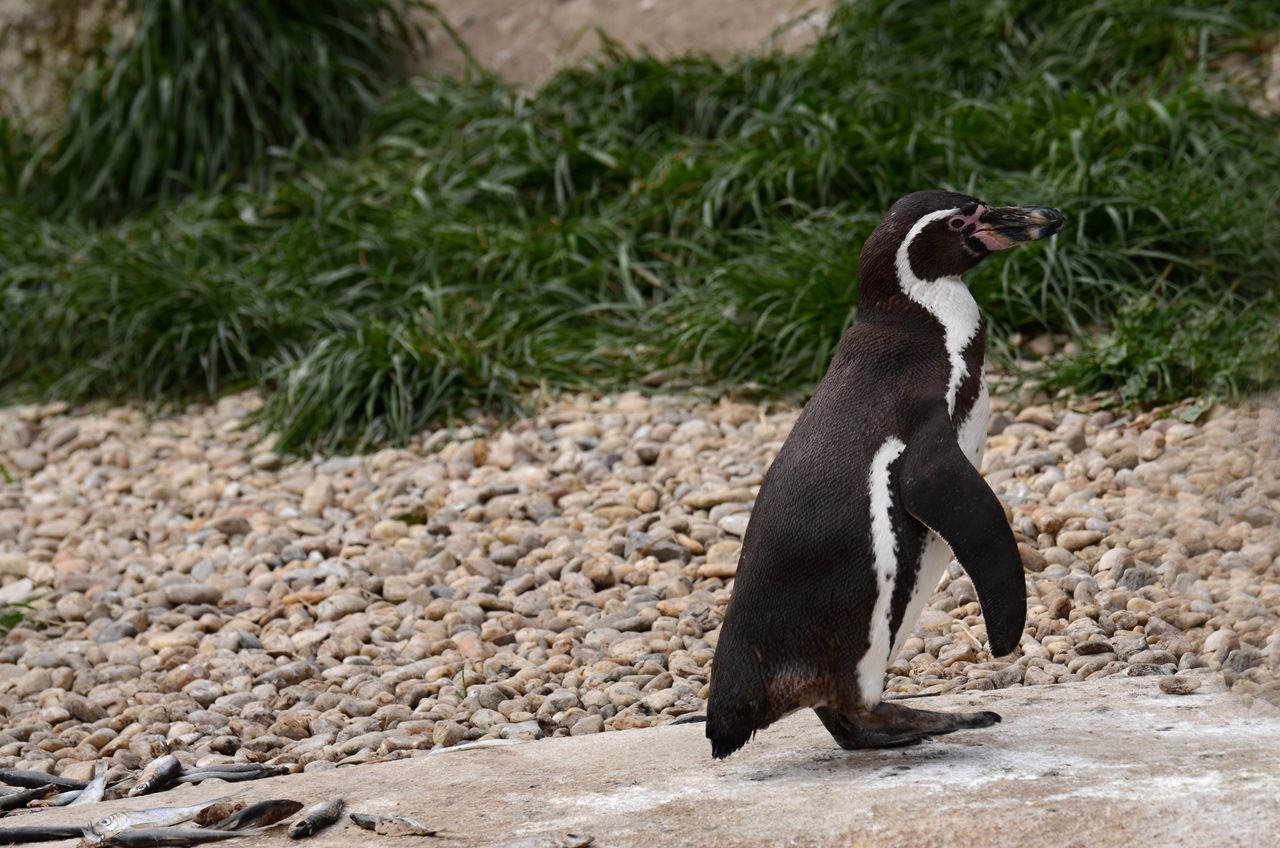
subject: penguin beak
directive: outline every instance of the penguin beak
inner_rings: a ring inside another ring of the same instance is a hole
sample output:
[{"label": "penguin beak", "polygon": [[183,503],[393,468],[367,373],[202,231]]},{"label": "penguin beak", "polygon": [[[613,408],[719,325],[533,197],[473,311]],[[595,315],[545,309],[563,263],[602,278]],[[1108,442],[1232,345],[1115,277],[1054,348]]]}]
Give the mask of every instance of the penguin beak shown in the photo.
[{"label": "penguin beak", "polygon": [[1047,238],[1059,232],[1067,220],[1061,211],[1048,207],[1029,206],[1025,207],[987,207],[980,216],[978,226],[973,234],[988,250],[997,251],[1014,247],[1021,243]]}]

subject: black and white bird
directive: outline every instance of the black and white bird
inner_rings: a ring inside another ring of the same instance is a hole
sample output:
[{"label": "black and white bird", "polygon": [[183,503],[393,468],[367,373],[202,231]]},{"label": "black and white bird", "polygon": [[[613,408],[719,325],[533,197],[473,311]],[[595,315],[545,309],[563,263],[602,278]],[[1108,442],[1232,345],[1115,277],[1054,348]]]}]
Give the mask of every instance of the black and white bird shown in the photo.
[{"label": "black and white bird", "polygon": [[984,372],[986,325],[961,275],[995,252],[1056,234],[1066,221],[1058,210],[1042,207],[997,207],[958,193],[924,190],[899,199],[865,243],[859,262],[860,304],[857,320],[845,333],[821,381],[766,475],[749,522],[732,595],[713,661],[706,730],[715,757],[722,758],[742,747],[754,733],[796,709],[813,708],[841,747],[848,749],[907,745],[928,735],[994,724],[1000,717],[992,712],[942,714],[882,701],[885,668],[900,647],[953,555],[976,584],[992,655],[1006,655],[1018,645],[1025,623],[1025,584],[1020,558],[1001,504],[978,472],[990,407]]}]

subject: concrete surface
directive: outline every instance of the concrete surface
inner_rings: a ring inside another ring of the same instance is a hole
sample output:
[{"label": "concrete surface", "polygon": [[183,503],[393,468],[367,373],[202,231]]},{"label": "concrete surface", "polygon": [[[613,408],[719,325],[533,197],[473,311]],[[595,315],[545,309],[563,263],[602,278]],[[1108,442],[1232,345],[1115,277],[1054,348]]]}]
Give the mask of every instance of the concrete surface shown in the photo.
[{"label": "concrete surface", "polygon": [[[1162,694],[1154,677],[1114,678],[1088,683],[967,693],[912,702],[931,709],[994,708],[1005,722],[991,729],[967,731],[893,751],[844,752],[836,748],[811,712],[796,714],[762,733],[741,752],[722,762],[711,761],[701,723],[438,753],[413,759],[279,778],[231,787],[217,781],[144,798],[101,803],[91,811],[54,810],[7,819],[3,824],[67,823],[91,820],[117,810],[174,805],[238,792],[251,799],[292,798],[309,803],[340,795],[354,811],[415,816],[444,831],[444,838],[388,838],[358,830],[347,820],[303,844],[315,846],[490,845],[516,838],[571,832],[591,834],[597,846],[745,846],[749,845],[930,846],[1255,846],[1280,845],[1280,709],[1227,693],[1216,677],[1205,673],[1201,690],[1187,697]],[[272,835],[217,844],[292,846],[281,828]]]}]

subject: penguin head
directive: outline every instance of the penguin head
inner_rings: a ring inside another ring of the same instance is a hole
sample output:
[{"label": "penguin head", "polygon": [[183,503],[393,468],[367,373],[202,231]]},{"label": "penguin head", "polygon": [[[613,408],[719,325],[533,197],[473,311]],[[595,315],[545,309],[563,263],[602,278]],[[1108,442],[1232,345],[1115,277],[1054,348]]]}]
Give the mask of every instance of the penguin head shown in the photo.
[{"label": "penguin head", "polygon": [[944,279],[955,280],[993,253],[1054,235],[1062,229],[1066,219],[1060,211],[1047,207],[996,207],[974,197],[946,191],[922,191],[906,195],[895,203],[864,245],[860,262],[860,274],[864,303],[879,296],[890,297],[917,286]]}]

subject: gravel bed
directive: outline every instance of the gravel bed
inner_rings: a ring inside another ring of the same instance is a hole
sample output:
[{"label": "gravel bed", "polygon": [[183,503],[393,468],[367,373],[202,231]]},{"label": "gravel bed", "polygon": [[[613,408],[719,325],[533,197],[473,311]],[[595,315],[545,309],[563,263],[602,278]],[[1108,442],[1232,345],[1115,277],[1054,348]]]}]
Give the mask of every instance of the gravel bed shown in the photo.
[{"label": "gravel bed", "polygon": [[[14,479],[0,488],[0,599],[38,596],[29,620],[0,643],[0,764],[88,778],[95,760],[106,757],[121,778],[167,751],[190,764],[268,760],[308,771],[405,756],[470,740],[538,738],[651,726],[703,709],[712,654],[755,491],[797,413],[743,404],[627,394],[605,398],[565,397],[506,429],[427,432],[406,449],[288,463],[245,421],[258,403],[250,394],[154,421],[132,408],[73,415],[60,405],[0,409],[0,460]],[[1280,405],[1270,402],[1215,409],[1198,424],[1183,423],[1180,409],[1117,420],[1111,413],[1044,405],[1013,410],[997,398],[983,470],[1010,510],[1028,572],[1028,626],[1019,657],[990,658],[972,582],[953,566],[888,675],[888,691],[900,696],[1208,669],[1224,674],[1235,691],[1280,703]]]}]

